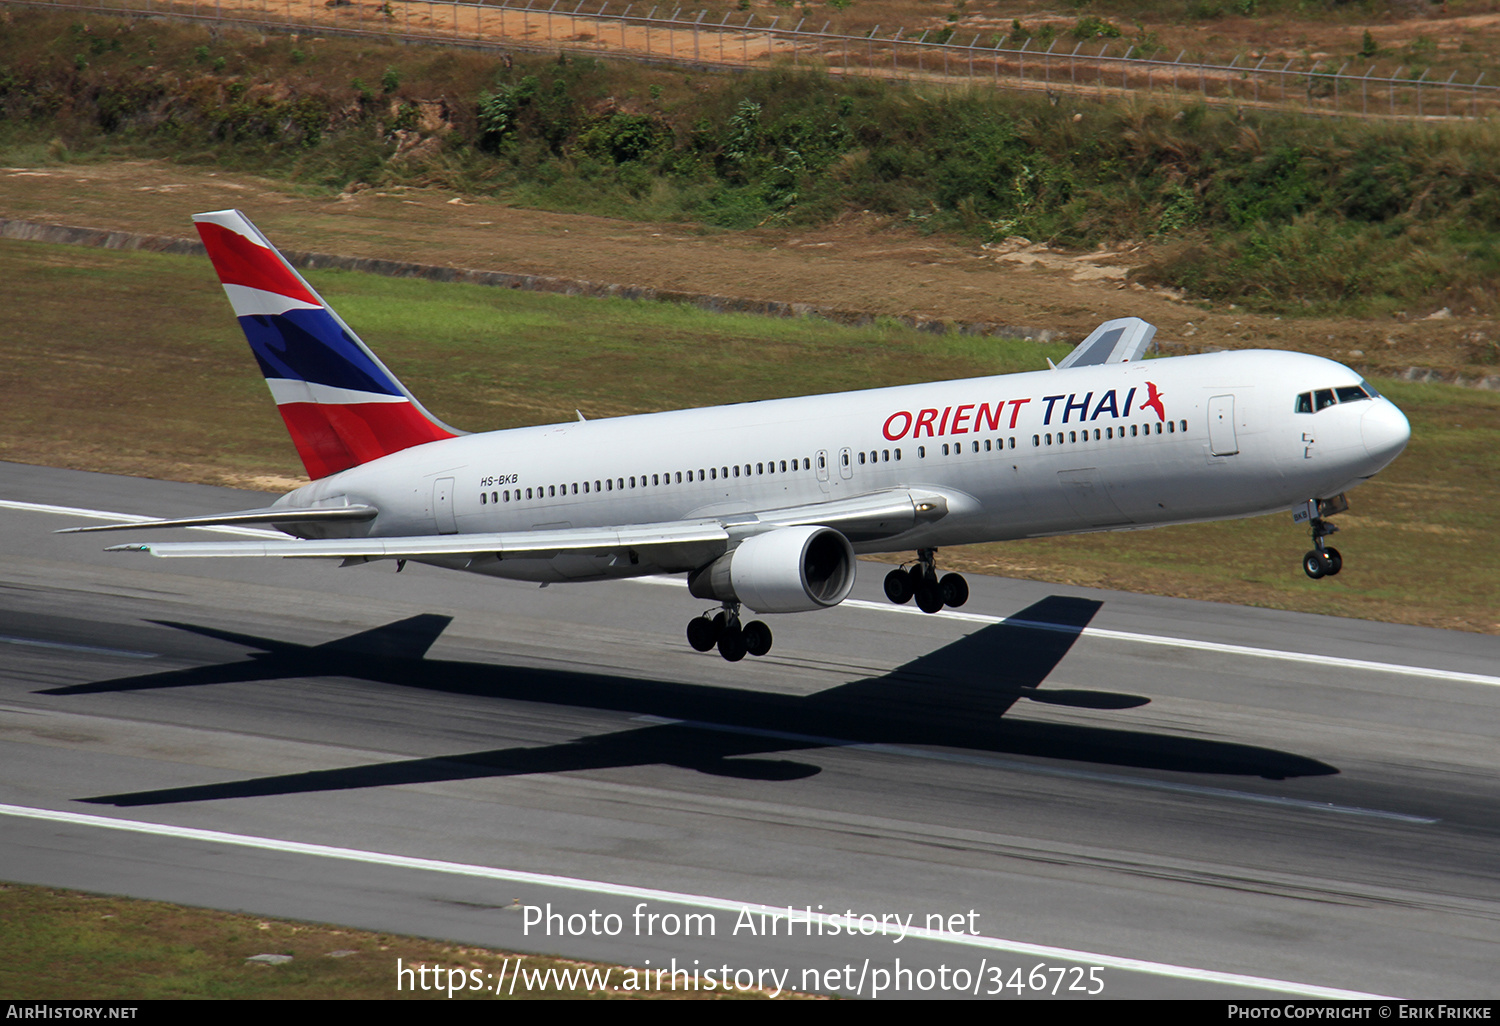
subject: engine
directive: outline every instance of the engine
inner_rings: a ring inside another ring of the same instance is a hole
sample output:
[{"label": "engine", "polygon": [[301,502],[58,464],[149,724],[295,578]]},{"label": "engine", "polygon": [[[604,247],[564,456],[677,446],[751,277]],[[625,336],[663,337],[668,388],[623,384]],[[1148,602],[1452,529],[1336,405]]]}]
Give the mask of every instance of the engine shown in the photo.
[{"label": "engine", "polygon": [[690,590],[695,597],[740,602],[759,613],[790,613],[835,606],[848,596],[855,580],[855,557],[851,543],[841,533],[826,527],[804,526],[781,528],[750,537],[734,549],[688,577]]}]

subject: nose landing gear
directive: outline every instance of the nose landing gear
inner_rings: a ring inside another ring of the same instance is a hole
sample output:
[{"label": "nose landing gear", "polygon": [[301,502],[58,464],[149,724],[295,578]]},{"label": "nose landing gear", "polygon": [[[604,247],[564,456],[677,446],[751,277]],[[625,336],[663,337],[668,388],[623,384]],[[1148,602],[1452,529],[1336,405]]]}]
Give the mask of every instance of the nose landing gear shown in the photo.
[{"label": "nose landing gear", "polygon": [[705,652],[717,646],[720,654],[727,661],[738,662],[748,655],[759,657],[768,653],[772,646],[772,634],[768,626],[759,620],[741,625],[738,602],[725,602],[723,609],[712,617],[700,616],[692,620],[687,627],[687,636],[690,646],[699,652]]},{"label": "nose landing gear", "polygon": [[924,549],[917,552],[918,563],[909,569],[902,567],[891,571],[885,578],[884,587],[886,595],[893,603],[904,604],[914,598],[918,607],[926,613],[936,613],[946,606],[955,608],[963,605],[970,594],[966,580],[958,573],[948,573],[939,578],[935,568],[936,549]]},{"label": "nose landing gear", "polygon": [[1294,514],[1294,521],[1306,519],[1309,523],[1314,547],[1303,556],[1302,567],[1308,577],[1315,580],[1338,574],[1342,568],[1342,557],[1338,549],[1325,544],[1325,538],[1340,529],[1325,518],[1348,509],[1348,502],[1341,494],[1330,500],[1309,500],[1306,507]]}]

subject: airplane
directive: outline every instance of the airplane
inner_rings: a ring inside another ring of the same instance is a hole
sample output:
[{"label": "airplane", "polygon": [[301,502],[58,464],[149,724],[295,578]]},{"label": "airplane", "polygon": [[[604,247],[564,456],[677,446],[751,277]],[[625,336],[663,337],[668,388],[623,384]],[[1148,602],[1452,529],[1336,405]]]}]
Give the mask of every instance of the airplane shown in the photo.
[{"label": "airplane", "polygon": [[212,515],[74,528],[70,532],[267,524],[289,537],[256,541],[131,543],[108,548],[167,557],[341,558],[343,566],[391,559],[545,584],[685,573],[692,597],[718,604],[687,624],[689,645],[732,661],[771,650],[770,627],[741,615],[812,611],[839,605],[854,585],[857,553],[915,553],[883,581],[887,598],[931,613],[965,604],[970,589],[961,574],[937,572],[936,552],[944,546],[1240,518],[1289,511],[1312,531],[1303,571],[1313,579],[1339,574],[1343,556],[1325,542],[1350,490],[1395,460],[1411,436],[1406,416],[1351,369],[1317,356],[1279,351],[1238,351],[1143,360],[1157,329],[1137,317],[1105,321],[1061,362],[1039,371],[594,420],[468,434],[434,418],[242,212],[233,209],[194,214],[194,222],[311,480],[267,507]]}]

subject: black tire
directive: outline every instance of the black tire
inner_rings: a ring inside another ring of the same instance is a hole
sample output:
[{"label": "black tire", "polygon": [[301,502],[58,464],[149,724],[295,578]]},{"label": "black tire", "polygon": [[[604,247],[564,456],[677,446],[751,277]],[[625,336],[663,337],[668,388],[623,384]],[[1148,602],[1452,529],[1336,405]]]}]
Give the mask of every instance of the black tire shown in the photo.
[{"label": "black tire", "polygon": [[1327,569],[1322,554],[1315,550],[1309,550],[1304,556],[1302,563],[1303,570],[1309,578],[1316,580],[1320,579],[1326,575]]},{"label": "black tire", "polygon": [[943,601],[948,607],[957,608],[965,604],[969,596],[969,588],[965,579],[961,574],[951,573],[943,576],[939,582]]},{"label": "black tire", "polygon": [[1324,549],[1324,553],[1325,557],[1328,562],[1327,576],[1332,576],[1336,575],[1341,571],[1342,565],[1342,556],[1336,548],[1329,547]]},{"label": "black tire", "polygon": [[700,616],[690,621],[687,627],[687,638],[691,647],[700,652],[706,652],[713,648],[716,643],[721,632],[717,624],[705,617]]},{"label": "black tire", "polygon": [[742,660],[747,653],[747,649],[743,630],[736,624],[725,628],[718,640],[718,649],[722,657],[729,662],[736,662]]},{"label": "black tire", "polygon": [[929,578],[923,580],[916,590],[915,597],[916,603],[923,612],[931,614],[940,611],[944,605],[941,587],[937,581]]},{"label": "black tire", "polygon": [[769,652],[772,646],[772,633],[767,625],[760,621],[753,621],[744,627],[743,634],[743,642],[749,655],[756,657],[763,656]]},{"label": "black tire", "polygon": [[886,576],[884,582],[885,593],[890,601],[899,605],[909,602],[915,592],[910,575],[903,569],[898,568],[889,572]]}]

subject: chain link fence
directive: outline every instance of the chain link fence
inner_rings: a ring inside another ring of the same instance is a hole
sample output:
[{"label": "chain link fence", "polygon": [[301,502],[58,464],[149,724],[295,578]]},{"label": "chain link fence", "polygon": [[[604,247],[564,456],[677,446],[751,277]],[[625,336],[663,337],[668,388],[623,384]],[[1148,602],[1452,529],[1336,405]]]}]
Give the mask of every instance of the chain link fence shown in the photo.
[{"label": "chain link fence", "polygon": [[463,45],[498,50],[591,53],[697,67],[768,68],[773,62],[824,69],[831,73],[960,85],[986,85],[1042,91],[1056,104],[1065,95],[1112,97],[1163,95],[1245,108],[1292,109],[1316,114],[1407,119],[1482,118],[1500,110],[1500,84],[1486,84],[1482,72],[1472,82],[1431,77],[1428,70],[1353,68],[1353,61],[1300,63],[1262,58],[1216,64],[1141,52],[1127,41],[1079,42],[1070,50],[1056,38],[1044,49],[1032,39],[975,35],[966,44],[945,31],[910,36],[903,28],[885,35],[878,26],[865,35],[845,35],[807,26],[807,21],[738,12],[716,18],[643,2],[611,3],[530,0],[526,3],[466,3],[455,0],[24,0],[4,0],[12,5],[134,16],[157,16],[253,28]]}]

